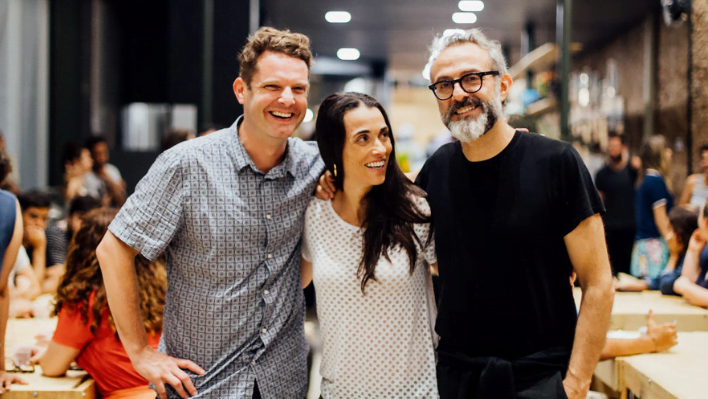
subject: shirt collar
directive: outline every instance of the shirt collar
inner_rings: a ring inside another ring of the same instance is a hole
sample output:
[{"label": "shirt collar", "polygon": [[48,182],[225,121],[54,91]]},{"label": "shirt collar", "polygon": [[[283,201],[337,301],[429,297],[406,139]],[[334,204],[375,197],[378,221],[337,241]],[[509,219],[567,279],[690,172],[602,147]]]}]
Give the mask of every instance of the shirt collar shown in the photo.
[{"label": "shirt collar", "polygon": [[[263,174],[255,165],[240,140],[238,133],[238,129],[243,119],[243,114],[236,119],[229,129],[232,133],[234,137],[233,141],[235,150],[235,158],[238,172],[242,171],[244,168],[249,167],[255,172]],[[295,156],[293,147],[290,142],[290,140],[288,140],[285,153],[285,159],[278,165],[273,168],[265,175],[270,178],[281,178],[287,173],[294,177],[296,176],[297,169],[296,164],[293,160]]]}]

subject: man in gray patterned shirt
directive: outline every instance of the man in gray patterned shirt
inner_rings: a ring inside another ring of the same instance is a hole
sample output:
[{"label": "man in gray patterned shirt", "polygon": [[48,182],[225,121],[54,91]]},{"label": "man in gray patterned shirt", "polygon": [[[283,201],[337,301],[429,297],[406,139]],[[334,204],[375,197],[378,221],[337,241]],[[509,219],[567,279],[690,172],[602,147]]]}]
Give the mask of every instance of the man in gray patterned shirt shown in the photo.
[{"label": "man in gray patterned shirt", "polygon": [[[290,137],[303,120],[306,111],[311,55],[307,36],[262,27],[248,42],[239,56],[240,74],[232,87],[245,112],[230,128],[176,146],[160,156],[115,219],[97,250],[110,306],[121,339],[135,369],[154,385],[161,398],[196,396],[202,398],[304,398],[306,389],[308,348],[304,335],[304,304],[299,274],[300,242],[305,210],[324,167],[316,146]],[[162,339],[157,352],[149,346],[141,318],[133,258],[139,253],[151,260],[166,252],[168,280]]]}]

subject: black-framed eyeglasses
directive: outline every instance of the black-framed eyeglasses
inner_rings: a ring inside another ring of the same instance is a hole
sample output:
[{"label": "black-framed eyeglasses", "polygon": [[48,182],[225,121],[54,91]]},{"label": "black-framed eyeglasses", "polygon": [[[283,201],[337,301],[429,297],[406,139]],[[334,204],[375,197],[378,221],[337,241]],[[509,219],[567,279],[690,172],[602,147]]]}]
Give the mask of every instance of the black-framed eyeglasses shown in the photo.
[{"label": "black-framed eyeglasses", "polygon": [[466,74],[457,79],[451,80],[442,80],[428,86],[429,89],[433,91],[434,95],[441,101],[447,100],[453,96],[455,83],[459,83],[462,90],[468,93],[475,93],[481,89],[483,82],[483,77],[489,75],[495,76],[499,75],[499,71],[486,71],[484,72],[474,72]]}]

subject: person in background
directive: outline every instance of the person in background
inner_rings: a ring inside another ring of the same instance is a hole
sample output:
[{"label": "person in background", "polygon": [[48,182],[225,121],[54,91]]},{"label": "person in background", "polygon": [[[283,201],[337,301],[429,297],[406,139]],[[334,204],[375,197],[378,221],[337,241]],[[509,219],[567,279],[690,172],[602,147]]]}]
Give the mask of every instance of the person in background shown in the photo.
[{"label": "person in background", "polygon": [[75,197],[89,195],[102,200],[101,193],[97,190],[90,191],[86,185],[85,177],[92,170],[93,162],[90,151],[78,142],[69,142],[64,147],[62,159],[65,169],[63,187],[63,191],[65,203],[70,203]]},{"label": "person in background", "polygon": [[595,185],[605,205],[606,212],[603,216],[609,257],[614,275],[621,273],[629,274],[631,258],[636,232],[634,203],[635,187],[640,161],[634,156],[630,162],[626,135],[611,132],[608,137],[607,162],[597,173],[595,177]]},{"label": "person in background", "polygon": [[[612,359],[621,356],[626,356],[665,351],[678,344],[678,337],[675,323],[665,323],[661,325],[657,325],[654,320],[654,315],[651,309],[648,314],[648,319],[646,329],[646,333],[638,337],[632,338],[617,337],[616,331],[608,331],[604,347],[600,356],[600,360]],[[570,278],[570,285],[573,286],[576,278],[576,273],[573,271]]]},{"label": "person in background", "polygon": [[[5,337],[10,301],[10,290],[8,286],[9,277],[23,239],[23,223],[21,209],[18,201],[13,194],[0,189],[0,258],[2,262],[0,266],[0,359],[5,359]],[[5,367],[0,370],[0,395],[6,390],[10,390],[12,383],[28,384],[25,380],[13,374],[6,372]],[[0,181],[4,180],[11,169],[9,157],[0,149]]]},{"label": "person in background", "polygon": [[[50,227],[46,231],[46,239],[47,243],[46,264],[49,269],[56,266],[63,268],[71,239],[81,226],[81,221],[83,216],[90,211],[101,207],[101,201],[91,196],[82,196],[76,198],[70,203],[67,217],[63,220]],[[45,290],[46,293],[54,290]]]},{"label": "person in background", "polygon": [[109,163],[109,150],[106,138],[102,136],[93,136],[86,140],[86,147],[89,151],[93,162],[92,170],[85,175],[84,180],[84,185],[90,193],[98,193],[98,197],[102,199],[104,204],[114,206],[119,208],[125,201],[126,197],[125,182],[122,178],[120,171],[113,165]]},{"label": "person in background", "polygon": [[207,123],[203,125],[202,125],[199,133],[197,137],[201,137],[225,128],[227,127],[217,123]]},{"label": "person in background", "polygon": [[676,293],[683,296],[686,301],[693,305],[704,307],[708,307],[708,260],[703,256],[708,238],[708,218],[706,214],[706,208],[708,200],[702,205],[698,220],[698,228],[691,237],[681,273],[681,276],[673,283],[673,288]]},{"label": "person in background", "polygon": [[50,292],[54,291],[63,272],[63,267],[47,267],[47,241],[46,230],[49,218],[49,213],[51,202],[50,197],[39,191],[32,191],[21,194],[18,199],[22,209],[22,215],[24,226],[23,246],[27,251],[35,274],[42,287],[42,292]]},{"label": "person in background", "polygon": [[24,247],[20,246],[16,261],[10,274],[8,285],[11,293],[10,318],[25,318],[33,316],[33,305],[32,301],[38,297],[42,292],[42,286],[35,273],[28,255]]},{"label": "person in background", "polygon": [[678,204],[687,204],[689,203],[699,208],[708,200],[708,144],[704,144],[699,148],[700,160],[700,166],[703,172],[690,175],[686,180],[683,191]]},{"label": "person in background", "polygon": [[[32,361],[41,365],[44,375],[55,377],[64,375],[73,360],[94,379],[99,393],[103,399],[122,398],[155,399],[157,393],[148,387],[148,381],[139,375],[133,368],[126,352],[118,338],[115,326],[108,307],[102,273],[95,255],[95,250],[116,213],[114,209],[102,208],[89,212],[74,237],[66,261],[66,270],[57,291],[53,315],[58,317],[57,326],[52,339],[46,347],[36,349]],[[140,289],[139,301],[144,327],[148,334],[150,347],[156,348],[161,335],[166,283],[164,263],[160,260],[151,262],[138,255],[135,262],[138,285]]]},{"label": "person in background", "polygon": [[3,159],[2,159],[5,177],[0,180],[0,189],[10,192],[16,196],[20,194],[21,190],[16,182],[16,176],[13,176],[12,160],[10,156],[6,153],[6,143],[4,135],[1,129],[0,132],[0,150],[3,154]]},{"label": "person in background", "polygon": [[669,226],[666,237],[667,246],[669,250],[669,257],[666,265],[662,272],[657,277],[653,278],[637,279],[627,275],[622,276],[619,280],[615,282],[615,289],[619,291],[633,291],[656,290],[660,289],[665,294],[673,294],[672,288],[674,281],[680,276],[683,263],[691,236],[698,226],[697,222],[698,216],[698,209],[690,205],[674,207],[668,214],[669,222]]},{"label": "person in background", "polygon": [[430,211],[423,192],[406,177],[397,162],[396,145],[385,110],[378,101],[368,95],[356,93],[337,93],[327,97],[320,106],[316,123],[317,143],[326,167],[335,177],[336,192],[332,200],[312,199],[306,211],[302,247],[301,274],[304,288],[314,279],[318,316],[324,345],[321,369],[323,398],[438,398],[435,370],[435,334],[433,330],[435,306],[428,265],[437,266],[430,228]]},{"label": "person in background", "polygon": [[673,197],[670,192],[669,169],[672,152],[666,145],[666,138],[662,135],[653,135],[644,142],[641,149],[641,160],[643,171],[643,177],[640,185],[635,192],[635,217],[637,229],[630,267],[630,271],[633,276],[640,279],[654,279],[661,273],[668,261],[669,251],[666,241],[669,228],[668,212],[673,208]]},{"label": "person in background", "polygon": [[176,145],[191,139],[195,137],[190,131],[182,129],[173,129],[168,132],[161,140],[161,147],[160,151],[161,153],[175,146]]}]

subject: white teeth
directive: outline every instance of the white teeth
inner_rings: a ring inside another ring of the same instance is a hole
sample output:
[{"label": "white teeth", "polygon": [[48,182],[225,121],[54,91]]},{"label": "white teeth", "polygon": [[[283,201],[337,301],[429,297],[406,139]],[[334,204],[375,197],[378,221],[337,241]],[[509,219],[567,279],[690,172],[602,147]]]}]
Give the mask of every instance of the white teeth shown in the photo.
[{"label": "white teeth", "polygon": [[271,114],[277,117],[286,118],[288,118],[294,115],[293,113],[284,113],[280,112],[272,111]]},{"label": "white teeth", "polygon": [[374,162],[365,164],[366,167],[374,169],[380,169],[384,167],[385,163],[385,161],[381,161],[379,162]]},{"label": "white teeth", "polygon": [[467,112],[476,108],[476,106],[469,106],[462,108],[454,112],[457,114],[462,114]]}]

